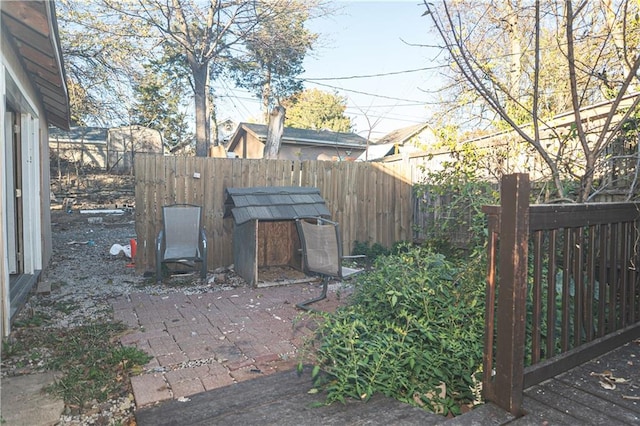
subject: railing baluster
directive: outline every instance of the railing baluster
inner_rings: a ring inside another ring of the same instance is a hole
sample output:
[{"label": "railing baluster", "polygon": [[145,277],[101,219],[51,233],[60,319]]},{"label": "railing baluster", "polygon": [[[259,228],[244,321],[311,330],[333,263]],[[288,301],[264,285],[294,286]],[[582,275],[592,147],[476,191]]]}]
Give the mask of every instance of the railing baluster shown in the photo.
[{"label": "railing baluster", "polygon": [[549,256],[548,275],[547,318],[547,350],[546,359],[550,358],[555,355],[556,349],[556,331],[555,333],[557,316],[556,305],[556,279],[557,259],[556,255],[557,245],[557,230],[554,229],[549,232]]},{"label": "railing baluster", "polygon": [[618,260],[617,252],[618,232],[617,224],[610,224],[610,242],[609,251],[610,255],[608,267],[609,273],[608,279],[609,289],[609,293],[608,314],[609,320],[607,328],[607,333],[613,332],[617,327],[617,300],[618,274],[617,270]]},{"label": "railing baluster", "polygon": [[543,231],[536,231],[534,235],[534,262],[533,287],[532,292],[533,296],[532,313],[532,329],[531,362],[534,364],[540,361],[541,316],[542,304],[542,281],[543,253],[542,249],[543,243]]},{"label": "railing baluster", "polygon": [[628,275],[629,244],[628,221],[620,224],[621,233],[620,236],[621,253],[620,258],[620,298],[621,302],[620,317],[621,322],[619,326],[624,327],[630,324],[628,316],[629,311],[628,286]]},{"label": "railing baluster", "polygon": [[598,305],[598,331],[597,336],[600,337],[604,336],[606,332],[606,307],[607,295],[606,291],[607,287],[607,247],[606,243],[608,239],[607,236],[609,227],[605,224],[601,224],[599,227],[599,239],[600,237],[599,246],[599,287],[598,298],[599,296]]},{"label": "railing baluster", "polygon": [[562,352],[568,351],[570,344],[570,338],[569,334],[570,326],[570,286],[571,274],[572,232],[567,228],[565,228],[563,234],[564,241],[563,248],[563,253],[564,255],[562,260],[563,264],[562,289],[561,300],[561,344]]},{"label": "railing baluster", "polygon": [[583,269],[584,265],[583,262],[584,242],[582,232],[583,228],[574,228],[572,231],[574,243],[572,247],[573,256],[574,300],[573,327],[574,338],[573,341],[573,347],[576,347],[580,345],[582,341],[583,323],[583,315],[584,291],[583,286],[584,280]]},{"label": "railing baluster", "polygon": [[587,253],[588,253],[586,269],[587,279],[585,286],[586,291],[584,308],[585,324],[585,338],[587,342],[592,341],[594,333],[594,312],[593,308],[594,304],[594,286],[596,279],[595,267],[596,261],[596,240],[597,226],[588,226],[588,244]]}]

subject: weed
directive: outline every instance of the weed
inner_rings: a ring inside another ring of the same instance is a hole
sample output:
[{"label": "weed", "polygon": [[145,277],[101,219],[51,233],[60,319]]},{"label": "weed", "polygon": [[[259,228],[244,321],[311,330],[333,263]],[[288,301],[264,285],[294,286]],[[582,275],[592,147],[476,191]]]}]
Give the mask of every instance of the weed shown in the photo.
[{"label": "weed", "polygon": [[104,402],[128,391],[128,377],[152,358],[136,348],[121,346],[117,339],[127,327],[118,323],[92,323],[81,327],[60,329],[24,328],[16,330],[20,345],[11,345],[7,342],[3,342],[3,356],[24,356],[26,361],[34,364],[42,360],[44,368],[63,372],[63,377],[47,389],[53,393],[62,397],[68,406],[81,410],[92,402]]},{"label": "weed", "polygon": [[15,320],[15,327],[40,327],[45,324],[49,323],[51,318],[48,314],[39,312],[37,313],[33,313],[26,318],[22,320]]},{"label": "weed", "polygon": [[2,357],[6,359],[17,355],[24,352],[24,348],[20,341],[11,341],[8,339],[2,339]]},{"label": "weed", "polygon": [[78,309],[79,305],[75,302],[69,301],[63,301],[56,303],[54,306],[55,309],[65,314],[69,314]]},{"label": "weed", "polygon": [[51,282],[51,287],[52,291],[57,290],[67,285],[68,285],[68,283],[64,281],[57,281],[52,283]]}]

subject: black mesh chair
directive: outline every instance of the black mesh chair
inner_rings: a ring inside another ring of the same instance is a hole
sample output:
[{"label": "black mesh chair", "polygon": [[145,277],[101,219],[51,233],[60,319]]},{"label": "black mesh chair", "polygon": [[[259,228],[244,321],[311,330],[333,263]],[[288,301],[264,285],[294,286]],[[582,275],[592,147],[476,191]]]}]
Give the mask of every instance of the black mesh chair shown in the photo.
[{"label": "black mesh chair", "polygon": [[301,245],[305,272],[317,274],[322,277],[322,291],[319,296],[296,305],[299,309],[310,310],[309,305],[326,298],[329,280],[334,279],[343,280],[363,271],[363,269],[355,269],[342,266],[343,259],[365,258],[365,255],[344,256],[339,224],[321,217],[299,217],[295,219]]}]

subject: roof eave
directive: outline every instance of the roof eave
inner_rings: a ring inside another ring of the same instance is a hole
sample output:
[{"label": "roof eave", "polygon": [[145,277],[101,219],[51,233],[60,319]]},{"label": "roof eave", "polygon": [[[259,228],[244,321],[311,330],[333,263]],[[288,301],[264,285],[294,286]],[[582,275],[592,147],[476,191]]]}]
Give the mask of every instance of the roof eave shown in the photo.
[{"label": "roof eave", "polygon": [[[40,95],[44,110],[47,123],[65,130],[70,128],[70,109],[62,53],[59,41],[59,36],[54,2],[50,0],[43,1],[0,1],[1,6],[3,26],[7,28],[7,33],[32,83]],[[36,35],[40,41],[35,46],[29,36]]]}]

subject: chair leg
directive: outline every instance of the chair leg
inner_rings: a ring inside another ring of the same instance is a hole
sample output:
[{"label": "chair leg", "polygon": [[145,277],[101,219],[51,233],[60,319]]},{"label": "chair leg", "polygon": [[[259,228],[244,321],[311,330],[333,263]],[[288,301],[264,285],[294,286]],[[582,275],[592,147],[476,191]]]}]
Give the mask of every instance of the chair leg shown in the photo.
[{"label": "chair leg", "polygon": [[159,252],[156,256],[156,284],[160,284],[162,280],[162,260],[160,255]]},{"label": "chair leg", "polygon": [[323,276],[322,283],[322,292],[318,297],[296,304],[297,308],[308,311],[314,310],[307,305],[309,305],[322,300],[326,298],[328,288],[329,276]]},{"label": "chair leg", "polygon": [[201,273],[200,273],[202,281],[206,281],[208,269],[207,270],[207,265],[206,258],[202,263],[201,269]]}]

